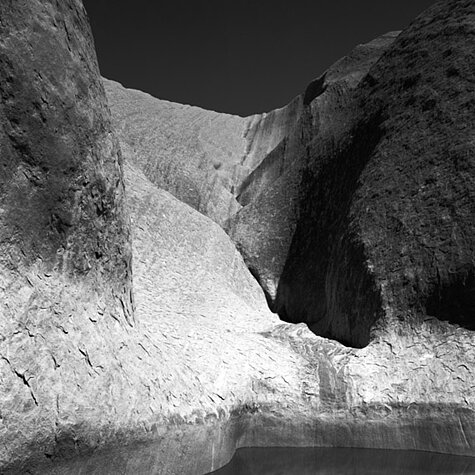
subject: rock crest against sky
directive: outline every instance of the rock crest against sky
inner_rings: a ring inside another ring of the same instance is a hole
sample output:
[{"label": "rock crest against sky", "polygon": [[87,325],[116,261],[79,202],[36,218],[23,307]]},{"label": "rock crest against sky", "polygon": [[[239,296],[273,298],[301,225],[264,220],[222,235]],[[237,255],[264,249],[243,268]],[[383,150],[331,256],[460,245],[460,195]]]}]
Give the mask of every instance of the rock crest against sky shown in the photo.
[{"label": "rock crest against sky", "polygon": [[336,59],[345,55],[358,44],[366,43],[387,32],[405,28],[411,20],[431,4],[433,0],[401,0],[392,2],[377,0],[344,1],[286,0],[214,0],[188,1],[114,0],[113,9],[109,0],[86,0],[85,5],[91,20],[103,76],[118,81],[127,87],[146,91],[158,98],[244,116],[268,111],[285,105],[314,78],[319,77]]}]

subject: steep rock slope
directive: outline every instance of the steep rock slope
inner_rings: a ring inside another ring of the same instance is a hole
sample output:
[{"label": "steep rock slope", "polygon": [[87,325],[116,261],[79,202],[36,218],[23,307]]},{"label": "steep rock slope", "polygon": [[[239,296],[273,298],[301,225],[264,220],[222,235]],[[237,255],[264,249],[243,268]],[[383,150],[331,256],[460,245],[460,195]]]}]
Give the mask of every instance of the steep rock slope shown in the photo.
[{"label": "steep rock slope", "polygon": [[212,219],[222,226],[240,209],[244,196],[238,197],[244,188],[248,187],[249,176],[260,164],[264,158],[283,142],[297,127],[303,110],[302,97],[298,97],[285,107],[268,113],[254,115],[246,118],[204,110],[200,108],[161,100],[140,91],[127,89],[116,82],[104,79],[105,88],[124,155],[128,161],[133,161],[153,183]]},{"label": "steep rock slope", "polygon": [[199,108],[162,101],[140,91],[129,90],[112,81],[104,80],[106,91],[123,152],[127,160],[134,161],[152,182],[219,223],[223,222],[240,207],[234,198],[233,189],[247,173],[241,162],[246,152],[246,143],[245,136],[248,120],[240,117],[208,111]]},{"label": "steep rock slope", "polygon": [[[118,144],[112,132],[110,117],[96,61],[92,38],[83,6],[80,1],[66,0],[61,2],[30,0],[0,3],[0,336],[1,468],[16,459],[34,456],[44,459],[47,448],[53,445],[74,444],[75,434],[82,431],[78,426],[94,415],[88,409],[96,404],[95,394],[108,391],[107,384],[96,386],[90,375],[93,370],[88,354],[88,341],[101,340],[95,333],[95,327],[116,327],[123,331],[133,325],[131,286],[131,257],[129,225],[124,209],[124,192]],[[109,341],[102,342],[109,350]]]},{"label": "steep rock slope", "polygon": [[303,170],[307,167],[309,145],[317,135],[329,131],[335,135],[341,127],[335,117],[348,100],[349,94],[398,34],[390,33],[367,44],[358,46],[346,57],[337,62],[320,78],[311,83],[305,91],[284,107],[267,113],[242,118],[160,100],[142,92],[126,89],[116,82],[103,80],[126,160],[135,162],[149,180],[212,219],[227,230],[243,255],[248,266],[261,284],[272,302],[275,297],[278,283],[287,255],[299,212],[298,203]]},{"label": "steep rock slope", "polygon": [[288,320],[309,322],[315,332],[359,347],[368,343],[372,325],[382,316],[417,322],[420,315],[428,314],[474,330],[475,288],[475,163],[474,159],[475,113],[473,108],[475,93],[475,4],[471,1],[439,2],[413,22],[368,74],[355,93],[355,99],[345,110],[349,125],[342,140],[330,148],[315,147],[312,151],[313,159],[305,178],[306,193],[302,195],[303,210],[279,287],[276,310]]},{"label": "steep rock slope", "polygon": [[[237,199],[244,206],[227,223],[226,229],[243,255],[247,264],[264,289],[273,308],[279,282],[286,260],[300,212],[303,189],[303,177],[313,158],[311,152],[313,144],[334,143],[346,132],[345,127],[347,119],[343,112],[347,104],[351,99],[351,93],[371,67],[394,40],[398,33],[390,33],[371,42],[357,47],[347,56],[336,63],[321,77],[310,84],[305,92],[296,98],[287,108],[298,111],[292,124],[285,129],[287,133],[281,140],[268,154],[264,155],[256,169],[244,181]],[[268,127],[272,128],[274,123],[263,124],[264,130]],[[260,136],[266,135],[261,131]]]},{"label": "steep rock slope", "polygon": [[[134,248],[138,303],[134,318],[131,293],[131,253],[129,225],[124,206],[123,174],[118,145],[113,133],[85,12],[80,1],[53,2],[47,0],[1,4],[0,57],[2,68],[0,119],[1,174],[0,190],[1,210],[0,226],[1,264],[0,309],[2,332],[0,345],[1,473],[52,472],[59,462],[93,454],[111,453],[112,448],[152,439],[158,446],[163,434],[178,421],[206,428],[205,421],[218,417],[219,402],[229,399],[228,408],[240,407],[253,398],[252,382],[262,374],[273,375],[277,353],[285,366],[289,388],[298,385],[301,364],[291,350],[279,350],[256,332],[267,329],[278,318],[268,312],[264,296],[228,237],[218,226],[154,186],[132,167],[128,168],[129,205],[136,229]],[[175,461],[178,442],[162,447],[166,461],[156,452],[156,469],[163,472],[167,464],[174,473],[182,473]],[[187,462],[189,473],[197,473],[193,464],[211,469],[213,456],[199,457],[200,443],[192,444],[196,462]],[[100,473],[116,473],[117,462],[97,465]],[[86,463],[82,458],[79,465],[59,468],[60,473],[83,470]],[[143,459],[130,459],[144,470]]]},{"label": "steep rock slope", "polygon": [[[94,422],[82,414],[89,427],[88,437],[77,433],[77,446],[65,461],[62,452],[54,452],[53,461],[39,469],[39,473],[112,473],[205,474],[229,461],[235,448],[243,446],[341,446],[419,449],[474,456],[475,429],[473,379],[475,346],[468,332],[428,318],[416,332],[387,331],[363,350],[348,348],[336,342],[315,336],[305,325],[284,324],[267,310],[264,297],[229,238],[218,225],[164,191],[156,188],[138,169],[127,163],[125,169],[127,197],[133,225],[133,266],[137,325],[121,337],[113,354],[113,364],[117,371],[109,381],[108,406],[98,398],[100,411],[89,409],[95,416]],[[94,379],[98,385],[104,376],[99,366],[106,366],[101,348],[93,346],[87,353],[95,369]]]}]

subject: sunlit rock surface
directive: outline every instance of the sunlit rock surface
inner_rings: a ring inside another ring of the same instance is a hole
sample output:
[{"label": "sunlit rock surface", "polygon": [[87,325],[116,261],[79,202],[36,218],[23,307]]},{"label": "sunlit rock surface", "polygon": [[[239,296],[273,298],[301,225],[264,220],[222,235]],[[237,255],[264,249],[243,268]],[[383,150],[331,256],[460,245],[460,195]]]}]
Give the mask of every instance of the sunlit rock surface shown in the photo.
[{"label": "sunlit rock surface", "polygon": [[[1,331],[0,352],[0,469],[1,473],[202,474],[221,467],[240,446],[330,446],[417,449],[475,456],[474,377],[475,341],[464,320],[448,322],[419,313],[406,315],[401,301],[388,296],[415,295],[393,285],[394,271],[388,272],[387,314],[372,327],[372,339],[364,349],[351,348],[312,333],[305,324],[284,324],[268,308],[264,294],[230,238],[217,223],[232,227],[233,213],[254,203],[276,182],[271,156],[293,168],[280,148],[297,140],[302,114],[310,109],[319,136],[341,138],[352,127],[354,116],[342,123],[348,101],[331,88],[372,90],[374,103],[396,108],[376,86],[384,83],[396,96],[386,67],[398,58],[425,67],[413,50],[405,57],[400,48],[417,48],[417,32],[435,44],[433,53],[438,58],[436,37],[459,38],[453,49],[459,74],[446,73],[449,79],[469,74],[470,55],[464,56],[473,17],[473,2],[441,2],[398,38],[361,84],[357,85],[375,57],[395,38],[391,34],[355,51],[288,106],[277,111],[245,119],[166,103],[107,81],[106,86],[126,159],[123,166],[106,104],[85,13],[79,0],[0,3],[0,165]],[[453,126],[460,114],[472,113],[458,102],[471,83],[458,78],[447,93],[455,102],[444,105],[437,136],[460,147],[459,167],[473,162],[463,139],[474,131]],[[396,143],[414,143],[407,134],[418,130],[407,116],[407,128],[388,128]],[[458,229],[468,230],[470,209],[456,199],[465,220],[449,222],[458,243]],[[377,227],[389,240],[388,253],[400,249],[389,239],[406,239],[376,219]],[[438,243],[457,266],[468,253],[451,254],[451,246]],[[319,172],[311,167],[296,190],[312,182]],[[287,293],[286,308],[291,313],[295,289]],[[429,302],[444,310],[442,292]],[[359,112],[363,118],[376,106],[372,101]],[[186,196],[189,182],[203,187]],[[328,120],[317,121],[316,110],[326,111]],[[338,272],[347,272],[347,262],[339,260]],[[289,263],[298,261],[293,243]],[[311,225],[308,238],[311,243],[316,229]],[[467,191],[472,176],[466,168]],[[224,197],[222,201],[209,200],[210,195]],[[253,272],[264,282],[257,265]],[[285,269],[284,280],[295,274]],[[434,124],[427,115],[428,132]],[[314,285],[311,274],[304,285]]]},{"label": "sunlit rock surface", "polygon": [[124,156],[129,161],[134,162],[150,181],[219,223],[224,223],[228,216],[234,214],[240,206],[234,195],[234,188],[248,172],[241,162],[246,154],[246,141],[245,136],[249,120],[240,117],[208,111],[195,107],[162,101],[142,92],[126,89],[116,82],[104,80],[106,91]]},{"label": "sunlit rock surface", "polygon": [[272,302],[275,298],[279,279],[283,269],[299,215],[302,175],[308,167],[310,144],[326,132],[337,136],[343,128],[339,114],[349,100],[351,92],[398,34],[390,33],[366,44],[358,46],[346,57],[341,59],[320,77],[309,85],[306,91],[282,108],[273,111],[244,118],[214,112],[157,99],[143,92],[127,89],[109,79],[104,81],[115,124],[126,160],[134,162],[152,182],[209,217],[226,229],[235,242],[252,272],[261,284]]},{"label": "sunlit rock surface", "polygon": [[[110,422],[102,414],[104,406],[117,404],[110,383],[117,371],[110,355],[114,354],[117,333],[124,333],[134,325],[131,291],[131,256],[129,223],[124,210],[124,191],[119,148],[111,127],[110,115],[98,71],[92,38],[81,1],[57,2],[30,0],[0,4],[0,365],[0,464],[2,471],[15,462],[29,459],[33,462],[45,460],[55,452],[68,454],[85,440],[97,441]],[[88,428],[90,421],[97,421],[96,430]],[[101,348],[101,355],[93,356],[97,347]]]},{"label": "sunlit rock surface", "polygon": [[120,337],[121,352],[116,356],[120,371],[111,382],[113,388],[119,386],[124,401],[102,411],[115,408],[121,416],[114,425],[122,428],[121,436],[82,454],[66,461],[57,460],[48,467],[47,473],[149,473],[203,474],[220,467],[230,459],[236,446],[343,446],[418,449],[460,454],[473,455],[475,420],[473,413],[473,365],[475,346],[469,333],[459,328],[430,319],[423,322],[417,332],[388,331],[363,349],[353,349],[315,335],[305,326],[282,323],[267,310],[264,295],[250,275],[231,241],[218,225],[148,181],[140,170],[125,164],[127,196],[133,227],[134,286],[136,303],[136,326]]}]

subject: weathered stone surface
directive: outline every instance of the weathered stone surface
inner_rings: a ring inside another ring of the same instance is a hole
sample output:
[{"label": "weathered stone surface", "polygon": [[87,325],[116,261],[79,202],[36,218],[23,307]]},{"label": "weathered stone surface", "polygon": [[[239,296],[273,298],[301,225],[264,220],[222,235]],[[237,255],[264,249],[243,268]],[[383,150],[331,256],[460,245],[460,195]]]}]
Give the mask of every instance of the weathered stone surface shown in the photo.
[{"label": "weathered stone surface", "polygon": [[125,89],[116,82],[104,80],[107,95],[125,159],[134,162],[153,183],[171,193],[176,197],[219,223],[224,223],[228,216],[233,214],[241,207],[235,199],[234,189],[249,172],[242,162],[246,154],[246,143],[245,134],[250,119],[207,111],[200,108],[163,101],[139,91]]},{"label": "weathered stone surface", "polygon": [[[305,325],[285,324],[267,310],[263,294],[247,272],[242,258],[219,226],[148,181],[141,171],[126,163],[125,169],[127,196],[133,227],[134,284],[136,303],[136,326],[123,333],[121,327],[104,327],[98,322],[89,325],[99,331],[91,335],[86,325],[74,331],[87,341],[87,353],[94,369],[89,376],[98,387],[93,394],[95,405],[79,414],[83,429],[76,432],[77,445],[68,452],[52,451],[53,460],[37,473],[106,473],[204,474],[228,462],[237,446],[344,446],[418,449],[472,455],[475,438],[473,377],[475,348],[471,332],[431,319],[424,320],[417,332],[386,331],[364,349],[354,349],[314,335]],[[60,397],[71,405],[89,397],[79,388],[73,393]]]},{"label": "weathered stone surface", "polygon": [[[291,110],[293,121],[287,121],[284,132],[280,127],[279,134],[281,141],[267,154],[263,153],[258,166],[244,181],[237,199],[244,206],[227,222],[227,230],[244,257],[247,264],[266,292],[270,303],[273,308],[278,286],[302,207],[303,178],[313,159],[313,148],[330,146],[346,132],[345,125],[347,119],[343,111],[352,97],[352,92],[370,68],[393,41],[398,33],[389,33],[367,44],[358,46],[346,57],[337,62],[321,77],[310,84],[305,92],[296,98],[287,108]],[[266,129],[274,127],[274,122],[262,123],[260,137],[272,134]]]},{"label": "weathered stone surface", "polygon": [[[315,336],[305,325],[284,324],[267,310],[263,294],[247,272],[243,260],[219,226],[162,190],[157,189],[134,165],[126,164],[126,190],[133,225],[134,281],[137,325],[117,342],[120,351],[114,353],[120,372],[111,382],[121,388],[121,402],[111,398],[104,417],[111,418],[111,409],[115,407],[120,415],[115,422],[122,430],[122,440],[111,430],[108,446],[104,440],[93,452],[52,467],[48,473],[114,473],[203,474],[219,467],[230,459],[236,446],[344,446],[417,449],[472,455],[475,438],[474,394],[473,389],[475,346],[470,332],[432,319],[425,320],[417,331],[386,331],[364,349],[347,348],[336,342]],[[89,430],[94,433],[99,429],[93,424]]]},{"label": "weathered stone surface", "polygon": [[223,114],[161,100],[139,91],[126,89],[116,82],[104,80],[105,87],[125,159],[135,163],[149,180],[212,219],[225,228],[235,241],[247,264],[266,292],[272,302],[275,297],[279,278],[284,266],[299,212],[299,196],[302,172],[307,166],[309,145],[319,133],[335,133],[336,116],[348,99],[349,93],[394,39],[397,33],[390,33],[365,45],[361,45],[329,69],[322,77],[310,84],[306,91],[283,108],[245,118]]},{"label": "weathered stone surface", "polygon": [[93,377],[95,365],[106,367],[104,362],[89,360],[89,342],[100,339],[95,334],[95,323],[127,328],[133,325],[130,261],[131,257],[129,225],[123,206],[124,194],[119,149],[111,129],[110,116],[98,70],[89,27],[81,1],[68,0],[60,2],[29,0],[0,3],[0,335],[0,439],[0,464],[2,468],[15,461],[30,457],[44,459],[53,445],[71,444],[82,431],[82,425],[94,414],[95,390],[107,393],[108,385],[96,387]]},{"label": "weathered stone surface", "polygon": [[167,191],[223,226],[241,207],[240,201],[245,197],[236,198],[247,185],[245,181],[267,155],[283,141],[297,125],[302,111],[302,98],[298,98],[287,106],[269,113],[254,115],[246,118],[204,110],[200,108],[160,100],[140,91],[126,89],[118,83],[105,79],[104,84],[125,159],[135,163],[152,183]]},{"label": "weathered stone surface", "polygon": [[395,42],[358,87],[354,100],[345,110],[349,125],[343,138],[328,150],[314,149],[313,167],[309,167],[305,180],[307,191],[302,198],[303,207],[286,266],[280,281],[276,310],[288,320],[309,322],[316,333],[362,347],[368,343],[372,326],[378,318],[396,319],[418,322],[416,315],[428,314],[473,329],[475,301],[475,163],[474,158],[475,114],[473,104],[475,93],[475,3],[470,1],[439,3],[418,18]]}]

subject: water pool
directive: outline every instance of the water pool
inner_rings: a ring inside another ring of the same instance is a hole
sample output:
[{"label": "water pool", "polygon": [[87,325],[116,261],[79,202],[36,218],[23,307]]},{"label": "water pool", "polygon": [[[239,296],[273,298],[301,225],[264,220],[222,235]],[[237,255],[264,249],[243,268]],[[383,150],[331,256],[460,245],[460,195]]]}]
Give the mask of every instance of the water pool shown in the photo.
[{"label": "water pool", "polygon": [[417,451],[407,451],[341,448],[244,448],[238,450],[229,464],[211,473],[215,475],[367,475],[464,475],[475,474],[475,458]]}]

